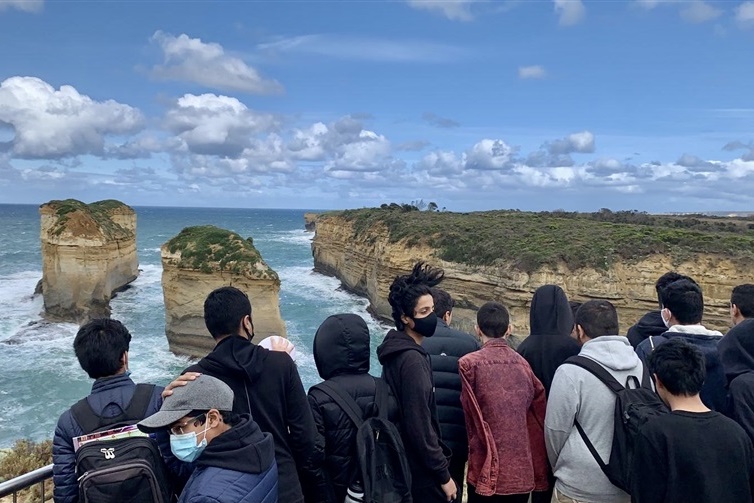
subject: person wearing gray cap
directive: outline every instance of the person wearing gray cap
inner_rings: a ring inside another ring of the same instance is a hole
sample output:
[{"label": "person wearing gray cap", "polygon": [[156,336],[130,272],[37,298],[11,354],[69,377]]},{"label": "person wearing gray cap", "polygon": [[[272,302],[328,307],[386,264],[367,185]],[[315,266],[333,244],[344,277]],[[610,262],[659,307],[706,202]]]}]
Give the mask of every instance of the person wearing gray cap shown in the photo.
[{"label": "person wearing gray cap", "polygon": [[166,397],[159,411],[138,423],[139,429],[147,433],[169,430],[171,451],[179,459],[188,463],[193,462],[195,467],[179,499],[179,503],[197,503],[209,501],[216,503],[273,503],[278,501],[278,475],[272,436],[268,433],[264,433],[248,414],[239,415],[232,412],[234,395],[230,387],[220,380],[207,375],[202,375],[180,388],[176,388],[170,396]]}]

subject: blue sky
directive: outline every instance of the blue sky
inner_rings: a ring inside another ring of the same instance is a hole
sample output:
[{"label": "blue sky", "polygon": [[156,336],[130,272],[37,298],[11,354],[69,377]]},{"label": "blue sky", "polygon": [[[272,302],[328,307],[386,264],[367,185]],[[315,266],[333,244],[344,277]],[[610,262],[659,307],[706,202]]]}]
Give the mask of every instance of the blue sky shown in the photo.
[{"label": "blue sky", "polygon": [[128,1],[0,0],[0,203],[40,203],[50,199],[73,197],[88,201],[114,197],[134,205],[348,208],[424,199],[456,211],[501,208],[595,210],[601,207],[658,211],[754,210],[754,1],[650,0],[602,1],[576,0],[216,1]]}]

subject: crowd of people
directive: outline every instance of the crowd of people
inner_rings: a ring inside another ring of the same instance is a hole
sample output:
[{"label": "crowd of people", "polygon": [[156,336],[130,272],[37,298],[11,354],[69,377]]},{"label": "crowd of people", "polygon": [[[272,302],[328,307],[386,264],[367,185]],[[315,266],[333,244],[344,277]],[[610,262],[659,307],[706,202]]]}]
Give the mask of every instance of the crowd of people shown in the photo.
[{"label": "crowd of people", "polygon": [[[82,368],[94,381],[91,393],[60,416],[54,435],[54,502],[177,500],[182,503],[334,503],[375,501],[370,488],[403,482],[399,473],[386,464],[370,475],[361,468],[363,421],[377,416],[397,432],[399,446],[394,449],[407,472],[408,486],[389,502],[554,502],[558,503],[753,502],[754,486],[754,284],[734,287],[730,301],[731,329],[726,334],[703,327],[703,291],[693,279],[670,271],[656,281],[659,309],[646,315],[621,336],[615,307],[606,300],[571,303],[560,286],[546,284],[535,291],[530,308],[530,335],[515,349],[509,339],[513,327],[506,306],[492,300],[478,308],[474,335],[452,328],[454,300],[440,286],[444,271],[419,262],[409,274],[396,277],[388,292],[394,325],[377,349],[382,378],[370,376],[370,331],[361,316],[345,313],[327,317],[315,333],[312,352],[322,382],[305,391],[287,342],[278,342],[269,350],[254,343],[252,304],[245,293],[230,285],[211,292],[204,302],[204,320],[216,348],[164,388],[132,382],[129,369],[130,332],[116,319],[95,319],[80,327],[72,346]],[[116,470],[119,458],[129,461]]]}]

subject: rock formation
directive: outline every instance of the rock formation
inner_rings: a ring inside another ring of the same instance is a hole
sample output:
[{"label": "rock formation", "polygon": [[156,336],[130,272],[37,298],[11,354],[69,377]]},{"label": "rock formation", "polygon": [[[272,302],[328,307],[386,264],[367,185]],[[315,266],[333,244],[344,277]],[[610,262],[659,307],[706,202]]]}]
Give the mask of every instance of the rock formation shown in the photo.
[{"label": "rock formation", "polygon": [[43,278],[41,284],[46,316],[53,321],[68,321],[80,323],[94,317],[110,317],[109,302],[113,294],[133,281],[138,276],[138,261],[136,247],[136,215],[132,208],[118,201],[110,200],[87,204],[70,199],[62,201],[52,201],[40,206]]},{"label": "rock formation", "polygon": [[310,231],[311,232],[315,231],[316,225],[316,221],[319,214],[315,213],[305,213],[304,216],[305,223],[305,227],[306,231]]},{"label": "rock formation", "polygon": [[663,254],[651,254],[637,261],[617,260],[604,270],[587,267],[572,270],[564,263],[540,267],[530,272],[525,272],[509,265],[499,264],[492,266],[469,265],[440,259],[438,250],[409,238],[393,240],[386,226],[379,224],[357,229],[358,220],[346,218],[336,212],[318,217],[312,246],[315,270],[339,278],[346,289],[368,297],[373,314],[392,323],[391,310],[387,300],[389,286],[397,274],[406,274],[419,259],[445,269],[445,279],[441,285],[455,298],[454,322],[470,330],[475,320],[475,311],[488,300],[501,301],[510,311],[515,334],[528,335],[528,312],[533,292],[543,284],[556,284],[564,288],[570,300],[608,299],[618,308],[621,329],[623,333],[647,311],[658,309],[654,283],[661,274],[672,269],[692,277],[702,286],[705,299],[705,326],[726,331],[729,325],[729,301],[732,288],[741,283],[754,283],[753,268],[743,268],[734,259],[708,254],[696,254],[679,261]]},{"label": "rock formation", "polygon": [[187,227],[161,247],[163,272],[162,279],[166,319],[166,333],[170,350],[177,354],[201,357],[207,354],[215,345],[203,321],[203,304],[207,295],[215,289],[224,286],[234,286],[245,292],[251,299],[256,342],[270,335],[286,336],[286,328],[279,311],[279,297],[280,281],[275,271],[266,264],[254,246],[251,238],[245,239],[233,232],[212,226]]}]

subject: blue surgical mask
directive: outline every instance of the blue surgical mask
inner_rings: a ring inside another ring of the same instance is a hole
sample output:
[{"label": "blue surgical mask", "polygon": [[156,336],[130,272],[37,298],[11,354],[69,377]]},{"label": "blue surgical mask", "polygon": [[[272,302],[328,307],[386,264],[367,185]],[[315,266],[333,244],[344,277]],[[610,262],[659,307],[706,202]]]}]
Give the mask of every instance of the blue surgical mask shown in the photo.
[{"label": "blue surgical mask", "polygon": [[170,444],[171,450],[177,459],[188,463],[195,461],[201,454],[207,445],[206,436],[206,432],[209,428],[209,421],[207,421],[207,425],[203,431],[204,437],[201,443],[197,444],[197,432],[191,432],[177,435],[171,433],[170,438]]}]

